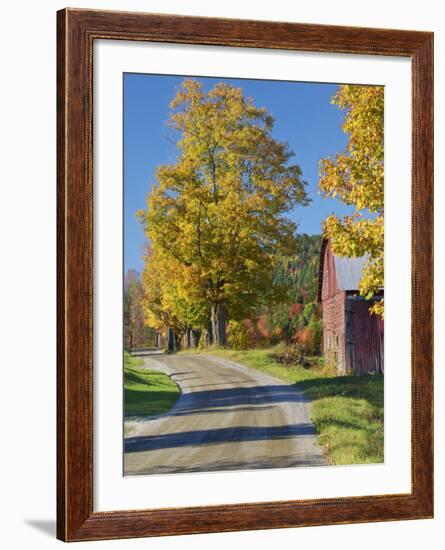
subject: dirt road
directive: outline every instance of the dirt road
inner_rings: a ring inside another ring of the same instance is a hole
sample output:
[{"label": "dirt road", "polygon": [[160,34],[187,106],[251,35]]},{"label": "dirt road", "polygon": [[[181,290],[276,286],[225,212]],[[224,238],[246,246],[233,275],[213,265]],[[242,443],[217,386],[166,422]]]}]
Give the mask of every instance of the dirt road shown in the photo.
[{"label": "dirt road", "polygon": [[321,448],[317,444],[313,425],[310,420],[308,403],[301,392],[283,382],[257,371],[218,357],[209,355],[163,355],[143,356],[145,368],[166,372],[180,386],[182,393],[172,410],[162,417],[137,423],[136,427],[125,440],[124,469],[126,475],[153,474],[202,471],[290,467],[295,466],[318,466],[326,464]]}]

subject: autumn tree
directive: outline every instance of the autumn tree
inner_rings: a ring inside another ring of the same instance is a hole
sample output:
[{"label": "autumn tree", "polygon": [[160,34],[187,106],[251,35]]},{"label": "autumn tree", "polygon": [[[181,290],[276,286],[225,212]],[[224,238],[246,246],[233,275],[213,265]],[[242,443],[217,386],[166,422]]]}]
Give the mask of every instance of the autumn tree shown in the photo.
[{"label": "autumn tree", "polygon": [[176,162],[158,167],[156,181],[148,197],[147,211],[138,212],[152,247],[166,261],[173,262],[182,269],[181,278],[176,280],[177,291],[189,304],[197,296],[207,304],[213,342],[218,345],[226,346],[226,326],[229,319],[238,320],[249,317],[259,303],[266,303],[279,298],[279,290],[272,281],[274,258],[277,253],[291,254],[293,250],[295,226],[284,214],[298,204],[306,205],[308,201],[299,166],[289,162],[293,154],[287,145],[272,138],[273,118],[266,110],[255,106],[252,98],[244,98],[242,89],[220,82],[207,93],[199,81],[186,79],[171,103],[172,113],[168,122],[176,136],[175,143],[178,153]]},{"label": "autumn tree", "polygon": [[[368,255],[368,260],[365,266],[359,289],[361,295],[368,299],[374,298],[384,284],[384,87],[374,86],[341,85],[331,101],[345,111],[343,130],[350,137],[345,151],[336,155],[336,159],[326,158],[320,161],[320,187],[325,196],[338,198],[346,204],[355,206],[356,213],[341,219],[334,215],[329,216],[324,223],[324,235],[330,239],[335,254],[352,257]],[[374,303],[371,310],[383,316],[383,300]]]}]

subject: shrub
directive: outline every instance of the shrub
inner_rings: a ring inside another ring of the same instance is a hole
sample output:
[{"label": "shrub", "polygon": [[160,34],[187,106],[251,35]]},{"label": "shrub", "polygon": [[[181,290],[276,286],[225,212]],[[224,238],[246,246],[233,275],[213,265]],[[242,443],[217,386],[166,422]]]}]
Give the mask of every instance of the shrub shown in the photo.
[{"label": "shrub", "polygon": [[303,354],[311,356],[319,355],[321,350],[322,328],[322,322],[313,319],[306,328],[301,328],[295,332],[293,339],[295,344],[299,345]]},{"label": "shrub", "polygon": [[248,320],[236,321],[231,320],[228,324],[227,331],[227,336],[229,347],[233,349],[247,349],[255,345],[255,330],[252,322]]}]

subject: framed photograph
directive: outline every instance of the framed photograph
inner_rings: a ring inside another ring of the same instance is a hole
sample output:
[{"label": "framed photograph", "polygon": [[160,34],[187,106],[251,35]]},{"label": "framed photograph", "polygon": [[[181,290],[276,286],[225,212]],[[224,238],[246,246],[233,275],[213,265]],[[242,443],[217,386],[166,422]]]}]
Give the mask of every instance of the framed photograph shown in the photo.
[{"label": "framed photograph", "polygon": [[57,538],[75,541],[427,518],[433,517],[433,34],[425,32],[67,9],[58,12],[58,501]]}]

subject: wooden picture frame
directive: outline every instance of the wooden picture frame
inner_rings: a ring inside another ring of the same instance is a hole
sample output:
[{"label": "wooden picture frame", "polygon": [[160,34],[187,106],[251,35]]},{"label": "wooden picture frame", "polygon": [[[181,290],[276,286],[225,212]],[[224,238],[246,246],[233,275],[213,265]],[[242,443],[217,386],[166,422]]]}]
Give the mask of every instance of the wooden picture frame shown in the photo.
[{"label": "wooden picture frame", "polygon": [[[69,9],[57,13],[57,52],[58,234],[58,391],[57,532],[58,539],[73,541],[245,530],[425,518],[433,517],[433,195],[433,33],[423,32],[192,17]],[[92,91],[93,69],[93,42],[98,39],[211,45],[409,57],[412,61],[412,430],[412,491],[406,494],[382,495],[179,508],[93,512],[93,186],[92,139],[93,102]]]}]

